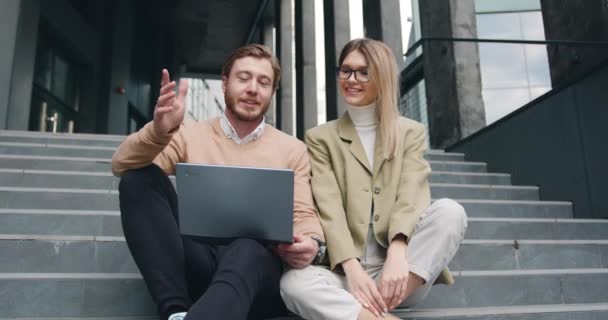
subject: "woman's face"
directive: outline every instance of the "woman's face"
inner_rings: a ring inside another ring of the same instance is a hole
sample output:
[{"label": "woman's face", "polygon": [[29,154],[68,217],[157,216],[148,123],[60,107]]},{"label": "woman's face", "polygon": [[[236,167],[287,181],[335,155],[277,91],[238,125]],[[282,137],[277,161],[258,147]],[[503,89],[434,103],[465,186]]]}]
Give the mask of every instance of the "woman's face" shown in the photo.
[{"label": "woman's face", "polygon": [[[354,50],[347,55],[343,61],[338,72],[339,85],[342,96],[347,103],[354,106],[365,106],[375,102],[377,95],[377,90],[369,78],[368,65],[364,55],[358,50]],[[350,76],[347,74],[350,72]]]}]

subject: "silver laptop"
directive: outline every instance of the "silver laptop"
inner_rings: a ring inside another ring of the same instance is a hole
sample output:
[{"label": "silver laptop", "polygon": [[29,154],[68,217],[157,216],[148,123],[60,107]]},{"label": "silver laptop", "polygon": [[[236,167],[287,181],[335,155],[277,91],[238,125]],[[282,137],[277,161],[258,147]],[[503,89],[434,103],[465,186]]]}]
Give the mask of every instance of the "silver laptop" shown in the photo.
[{"label": "silver laptop", "polygon": [[208,165],[180,163],[176,167],[176,177],[180,231],[184,235],[202,239],[215,243],[226,243],[236,238],[248,238],[271,243],[293,243],[293,196],[294,176],[292,170]]}]

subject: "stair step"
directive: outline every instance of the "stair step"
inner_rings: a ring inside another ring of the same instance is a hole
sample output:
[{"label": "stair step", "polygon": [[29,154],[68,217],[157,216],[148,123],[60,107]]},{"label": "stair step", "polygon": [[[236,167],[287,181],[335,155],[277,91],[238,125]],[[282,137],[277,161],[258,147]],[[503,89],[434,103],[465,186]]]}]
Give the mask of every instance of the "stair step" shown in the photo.
[{"label": "stair step", "polygon": [[0,235],[0,273],[22,272],[43,273],[140,273],[134,262],[123,237],[75,236],[18,235]]},{"label": "stair step", "polygon": [[457,270],[496,270],[529,269],[590,268],[608,268],[608,239],[595,240],[477,240],[465,239],[450,264],[450,269]]},{"label": "stair step", "polygon": [[91,210],[62,210],[40,209],[0,209],[0,234],[23,234],[56,235],[103,236],[121,236],[123,235],[119,212],[115,211]]},{"label": "stair step", "polygon": [[95,273],[0,273],[0,301],[9,302],[0,304],[0,313],[2,317],[13,318],[43,318],[54,317],[63,319],[71,317],[118,317],[151,316],[156,315],[156,309],[144,283],[139,274]]},{"label": "stair step", "polygon": [[452,171],[461,172],[470,172],[483,173],[487,172],[487,167],[486,163],[478,162],[473,162],[451,161],[428,161],[433,171],[445,171],[454,172]]},{"label": "stair step", "polygon": [[[62,156],[95,157],[106,157],[111,158],[119,144],[115,141],[99,140],[64,140],[54,141],[50,139],[39,139],[36,141],[30,138],[29,141],[7,141],[0,138],[0,154]],[[465,162],[464,154],[460,153],[430,152],[425,154],[426,160],[441,161]],[[69,141],[73,143],[63,143]],[[102,145],[97,145],[100,141]]]},{"label": "stair step", "polygon": [[[0,176],[1,186],[8,187],[26,187],[49,188],[80,188],[103,189],[116,189],[118,185],[119,179],[115,177],[108,171],[94,171],[50,170],[14,169],[4,169],[0,168]],[[449,174],[432,172],[430,180],[432,185],[448,184],[465,185],[467,184],[480,186],[489,185],[498,185],[500,186],[509,184],[510,177],[507,175],[482,173],[483,174],[469,174],[465,173]],[[169,178],[174,179],[174,175]]]},{"label": "stair step", "polygon": [[41,170],[90,171],[98,171],[111,172],[111,160],[107,158],[70,157],[53,156],[21,155],[4,155],[0,154],[0,168],[26,169]]},{"label": "stair step", "polygon": [[468,226],[466,233],[465,238],[470,239],[508,239],[506,240],[521,239],[555,240],[580,239],[592,240],[608,239],[608,220],[603,220],[591,219],[587,220],[579,219],[552,219],[530,218],[476,218],[474,217],[469,219]]},{"label": "stair step", "polygon": [[403,319],[415,320],[420,319],[480,320],[524,320],[528,319],[541,320],[604,320],[608,318],[608,303],[592,303],[590,304],[564,304],[542,305],[509,306],[493,307],[432,309],[404,311],[398,310],[392,313]]},{"label": "stair step", "polygon": [[0,204],[3,204],[5,208],[62,209],[105,210],[117,210],[119,206],[117,190],[91,189],[55,188],[31,188],[9,187],[0,187]]},{"label": "stair step", "polygon": [[469,217],[497,217],[520,218],[530,217],[535,218],[571,218],[573,215],[571,202],[553,201],[529,201],[507,200],[468,199],[460,199],[456,198],[455,200],[459,202],[465,209]]},{"label": "stair step", "polygon": [[441,183],[464,184],[472,184],[495,185],[511,185],[511,178],[509,174],[495,173],[483,173],[461,172],[454,172],[432,171],[429,182],[434,183]]},{"label": "stair step", "polygon": [[456,199],[481,199],[504,200],[539,200],[539,188],[535,186],[515,186],[493,185],[454,184],[436,184],[431,184],[431,194],[433,198],[444,198],[444,197]]},{"label": "stair step", "polygon": [[[12,202],[8,201],[5,193],[0,192],[0,200],[4,196],[3,202],[12,206],[15,200],[23,207],[0,208],[0,233],[9,234],[47,234],[80,235],[99,235],[118,236],[122,235],[116,194],[110,195],[67,193],[61,193],[55,196],[49,193],[22,192],[18,193],[19,197],[8,197]],[[481,239],[499,239],[494,235],[511,235],[508,240],[528,238],[516,235],[522,235],[526,227],[535,229],[531,227],[524,224],[539,223],[522,220],[503,220],[474,220],[482,215],[493,216],[490,211],[481,211],[476,207],[468,208],[467,200],[458,200],[464,206],[469,217],[469,227],[466,236]],[[548,228],[560,230],[567,234],[581,232],[576,230],[594,231],[584,237],[594,236],[601,240],[600,234],[606,234],[602,226],[597,226],[594,222],[606,220],[593,220],[594,223],[581,223],[569,224],[566,220],[558,225],[551,220],[547,220]],[[566,216],[570,206],[554,205],[551,210],[546,210],[547,216]],[[490,210],[500,211],[504,207],[510,208],[520,206],[508,201],[495,204]],[[500,227],[507,228],[497,231],[478,231],[479,227],[483,227],[482,222],[494,230]],[[525,211],[527,206],[520,210],[529,214],[538,214],[533,211]],[[113,205],[108,205],[109,201],[117,201]],[[483,237],[489,232],[491,236]],[[102,209],[96,207],[106,207]]]},{"label": "stair step", "polygon": [[[32,155],[22,154],[0,154],[0,168],[26,169],[47,170],[63,170],[86,171],[110,171],[111,156],[105,157],[67,156]],[[486,173],[486,163],[470,162],[443,161],[429,161],[432,170],[441,171],[469,172]]]},{"label": "stair step", "polygon": [[98,146],[80,145],[54,144],[15,142],[6,142],[0,141],[0,154],[9,155],[29,155],[52,156],[75,157],[109,158],[111,158],[117,147],[111,146]]},{"label": "stair step", "polygon": [[435,286],[426,299],[416,306],[417,309],[440,308],[450,308],[500,306],[517,306],[554,304],[603,303],[608,301],[608,269],[548,269],[544,270],[517,270],[495,271],[453,271],[456,283],[452,286]]},{"label": "stair step", "polygon": [[451,153],[435,150],[433,150],[426,153],[425,158],[426,159],[430,161],[432,160],[441,161],[465,161],[465,155],[462,153]]},{"label": "stair step", "polygon": [[123,136],[76,134],[68,135],[70,134],[43,135],[39,134],[35,135],[29,134],[8,134],[5,132],[0,131],[0,142],[30,143],[47,144],[55,144],[79,146],[97,146],[112,147],[116,148],[123,141],[125,137]]},{"label": "stair step", "polygon": [[[0,272],[80,272],[137,273],[138,269],[134,263],[123,237],[83,235],[79,236],[0,234],[0,268]],[[608,240],[518,240],[517,244],[512,240],[465,240],[450,265],[450,270],[510,270],[545,269],[608,268]]]},{"label": "stair step", "polygon": [[[11,188],[44,188],[51,192],[55,189],[74,189],[97,190],[100,192],[104,190],[117,190],[119,179],[114,177],[108,172],[83,172],[48,170],[0,169],[0,180],[5,191]],[[431,188],[432,196],[436,198],[489,199],[524,200],[538,200],[538,187],[518,186],[467,185],[463,184],[452,184],[432,183]]]},{"label": "stair step", "polygon": [[[119,273],[0,273],[0,285],[4,290],[0,291],[0,300],[11,302],[0,307],[0,312],[6,317],[105,317],[150,316],[156,314],[140,274]],[[454,286],[436,286],[425,300],[417,306],[414,312],[424,312],[425,309],[450,308],[510,307],[536,305],[548,307],[557,304],[594,304],[608,302],[608,269],[562,269],[558,270],[496,271],[467,271],[455,272],[456,282]],[[40,308],[30,308],[33,304]]]},{"label": "stair step", "polygon": [[3,187],[47,188],[67,188],[98,189],[117,190],[119,179],[113,176],[110,172],[88,171],[41,170],[17,169],[0,169],[0,180]]},{"label": "stair step", "polygon": [[[118,191],[114,186],[109,189],[74,188],[14,187],[0,186],[0,202],[5,208],[60,209],[70,209],[75,210],[79,209],[92,210],[118,210]],[[536,187],[486,186],[480,186],[462,187],[458,185],[441,185],[437,187],[432,185],[432,193],[435,198],[442,198],[457,195],[471,199],[461,199],[464,205],[471,204],[467,200],[484,197],[499,198],[503,200],[521,199],[532,200],[526,198],[537,198],[538,191]],[[496,202],[494,206],[502,203]]]}]

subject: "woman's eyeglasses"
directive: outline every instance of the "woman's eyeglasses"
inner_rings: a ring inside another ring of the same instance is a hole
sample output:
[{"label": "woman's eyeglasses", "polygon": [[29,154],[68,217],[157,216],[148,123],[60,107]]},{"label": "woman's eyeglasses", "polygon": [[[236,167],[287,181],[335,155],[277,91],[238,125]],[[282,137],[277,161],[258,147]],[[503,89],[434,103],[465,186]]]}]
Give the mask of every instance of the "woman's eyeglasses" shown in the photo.
[{"label": "woman's eyeglasses", "polygon": [[337,77],[340,79],[349,79],[353,73],[356,80],[360,82],[364,83],[369,81],[369,76],[368,71],[367,69],[359,70],[353,70],[349,68],[341,67],[336,67]]}]

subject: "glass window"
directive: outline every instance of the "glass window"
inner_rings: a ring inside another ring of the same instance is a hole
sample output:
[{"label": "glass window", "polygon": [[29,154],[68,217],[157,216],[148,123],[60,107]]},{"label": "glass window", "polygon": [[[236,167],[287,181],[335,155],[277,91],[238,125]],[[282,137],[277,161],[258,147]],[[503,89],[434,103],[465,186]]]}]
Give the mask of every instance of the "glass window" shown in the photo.
[{"label": "glass window", "polygon": [[485,105],[486,105],[485,111],[486,123],[489,124],[505,116],[530,101],[529,90],[525,88],[497,89],[484,89],[482,93]]},{"label": "glass window", "polygon": [[484,88],[493,88],[506,87],[523,86],[527,86],[526,58],[523,45],[516,44],[479,43],[480,66],[482,78],[482,84]]},{"label": "glass window", "polygon": [[[486,115],[486,123],[489,124],[501,118],[550,90],[551,86],[546,45],[519,44],[515,43],[480,43],[479,47],[482,84],[482,94],[484,102]],[[544,30],[541,11],[527,11],[525,12],[498,12],[477,14],[478,37],[486,39],[523,40],[544,40]]]}]

